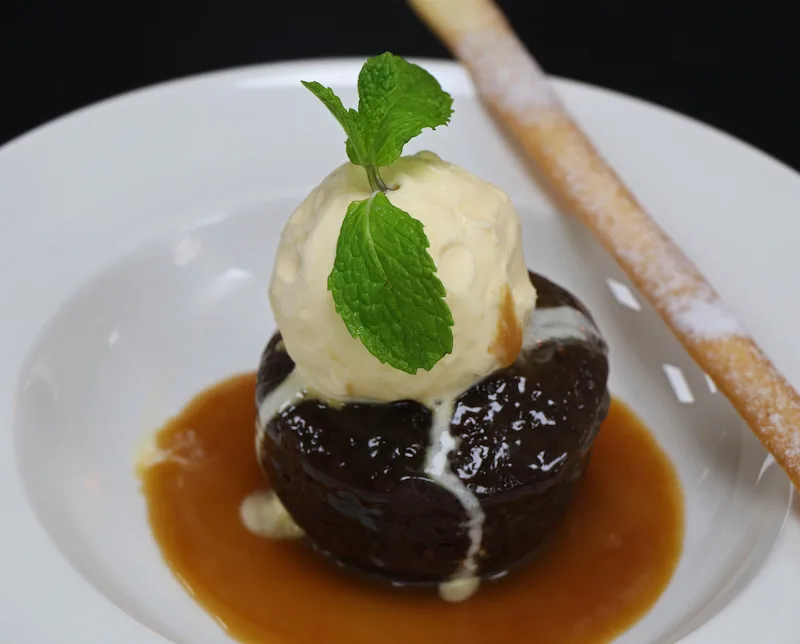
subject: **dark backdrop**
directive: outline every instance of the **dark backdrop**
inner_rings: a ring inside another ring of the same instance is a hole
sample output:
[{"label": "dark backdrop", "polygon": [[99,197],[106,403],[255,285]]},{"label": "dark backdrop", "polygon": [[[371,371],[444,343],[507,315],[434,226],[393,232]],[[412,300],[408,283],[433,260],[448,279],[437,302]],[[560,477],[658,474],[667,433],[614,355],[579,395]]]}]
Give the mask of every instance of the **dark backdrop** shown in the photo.
[{"label": "dark backdrop", "polygon": [[[374,54],[387,49],[403,55],[446,56],[446,52],[399,0],[290,1],[250,0],[140,0],[136,1],[0,0],[0,144],[41,123],[86,104],[131,89],[180,76],[232,66],[292,58]],[[677,109],[730,132],[800,169],[800,0],[761,0],[718,2],[711,0],[500,0],[516,28],[543,65],[551,73],[613,88]]]}]

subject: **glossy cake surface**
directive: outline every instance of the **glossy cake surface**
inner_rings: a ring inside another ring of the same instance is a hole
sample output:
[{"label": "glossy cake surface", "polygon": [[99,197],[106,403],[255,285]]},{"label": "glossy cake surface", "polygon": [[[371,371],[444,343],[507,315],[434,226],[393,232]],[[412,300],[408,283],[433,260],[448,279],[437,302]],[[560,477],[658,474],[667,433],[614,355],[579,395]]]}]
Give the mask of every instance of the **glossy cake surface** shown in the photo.
[{"label": "glossy cake surface", "polygon": [[[458,498],[427,475],[425,468],[431,441],[432,410],[415,400],[383,404],[333,404],[303,396],[284,406],[258,432],[259,460],[279,498],[316,548],[344,565],[400,583],[437,583],[456,575],[469,547],[468,516]],[[530,555],[546,540],[560,520],[585,469],[593,441],[609,409],[607,348],[585,307],[567,291],[540,276],[530,274],[538,293],[537,307],[524,334],[524,347],[516,361],[474,385],[454,400],[449,428],[457,446],[448,456],[449,468],[479,501],[484,515],[476,573],[482,577],[497,576]],[[264,351],[258,375],[256,402],[260,407],[295,368],[276,333]]]}]

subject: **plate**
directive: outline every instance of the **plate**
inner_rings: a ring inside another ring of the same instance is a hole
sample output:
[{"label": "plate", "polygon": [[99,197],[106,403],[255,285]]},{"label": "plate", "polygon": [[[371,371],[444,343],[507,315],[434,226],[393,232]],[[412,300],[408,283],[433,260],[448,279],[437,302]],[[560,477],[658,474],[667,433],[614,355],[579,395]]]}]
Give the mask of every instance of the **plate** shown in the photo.
[{"label": "plate", "polygon": [[[278,235],[292,209],[344,156],[341,131],[298,81],[312,78],[332,87],[352,104],[360,61],[340,60],[279,64],[201,76],[130,94],[65,117],[9,144],[0,153],[0,295],[6,303],[0,372],[0,499],[6,517],[0,543],[0,636],[7,642],[64,642],[64,632],[76,643],[227,642],[225,634],[169,573],[151,536],[133,467],[137,444],[198,391],[232,373],[253,369],[273,324],[265,294]],[[611,345],[612,390],[638,411],[677,466],[686,497],[686,547],[672,582],[653,610],[618,642],[789,642],[799,620],[789,599],[800,590],[800,520],[789,512],[792,487],[719,393],[691,361],[623,275],[585,231],[551,207],[478,102],[465,72],[451,62],[421,61],[454,96],[456,111],[451,126],[419,137],[407,151],[429,148],[508,190],[522,214],[528,265],[567,286],[589,305]],[[800,302],[789,300],[800,263],[794,245],[800,177],[768,157],[712,129],[652,105],[573,82],[557,81],[557,89],[573,114],[662,225],[698,264],[793,382],[800,383],[800,348],[794,337]]]}]

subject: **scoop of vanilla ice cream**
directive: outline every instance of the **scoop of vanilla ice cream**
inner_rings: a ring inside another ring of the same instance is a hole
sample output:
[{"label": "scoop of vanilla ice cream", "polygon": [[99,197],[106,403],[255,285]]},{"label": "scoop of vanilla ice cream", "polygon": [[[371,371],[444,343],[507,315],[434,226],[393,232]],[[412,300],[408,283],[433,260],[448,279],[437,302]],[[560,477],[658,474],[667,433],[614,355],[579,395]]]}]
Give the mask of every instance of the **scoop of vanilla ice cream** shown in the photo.
[{"label": "scoop of vanilla ice cream", "polygon": [[270,287],[270,300],[286,349],[311,391],[327,399],[387,401],[405,399],[426,401],[457,394],[504,364],[497,347],[504,330],[508,331],[509,316],[522,328],[535,305],[536,293],[529,279],[522,250],[520,220],[506,192],[427,151],[403,158],[381,171],[391,203],[420,221],[430,242],[429,252],[437,267],[454,320],[454,349],[429,371],[420,370],[413,376],[378,361],[348,330],[336,310],[326,283],[334,263],[339,232],[349,204],[372,195],[364,169],[348,163],[339,167],[314,189],[292,215],[281,236]]}]

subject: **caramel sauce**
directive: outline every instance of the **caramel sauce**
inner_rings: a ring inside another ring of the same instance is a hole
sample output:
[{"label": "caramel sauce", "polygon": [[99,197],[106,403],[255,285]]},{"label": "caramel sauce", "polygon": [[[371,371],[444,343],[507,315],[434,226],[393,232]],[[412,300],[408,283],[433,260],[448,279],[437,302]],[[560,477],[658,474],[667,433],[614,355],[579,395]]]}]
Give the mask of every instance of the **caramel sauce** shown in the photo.
[{"label": "caramel sauce", "polygon": [[615,400],[597,439],[586,477],[559,531],[538,558],[501,580],[484,584],[473,598],[457,605],[444,602],[431,590],[399,590],[336,568],[299,541],[272,541],[250,534],[239,519],[240,503],[252,492],[267,487],[254,453],[255,375],[242,375],[226,381],[200,394],[155,436],[162,459],[140,470],[153,533],[169,566],[201,605],[223,625],[232,637],[249,644],[349,644],[398,643],[465,644],[525,643],[574,644],[606,642],[641,618],[664,590],[679,559],[683,534],[682,493],[674,468],[644,426],[624,404]]},{"label": "caramel sauce", "polygon": [[522,347],[523,337],[523,332],[516,315],[514,300],[508,285],[504,285],[500,300],[500,314],[498,319],[496,335],[488,351],[497,357],[502,368],[512,364],[517,358]]}]

